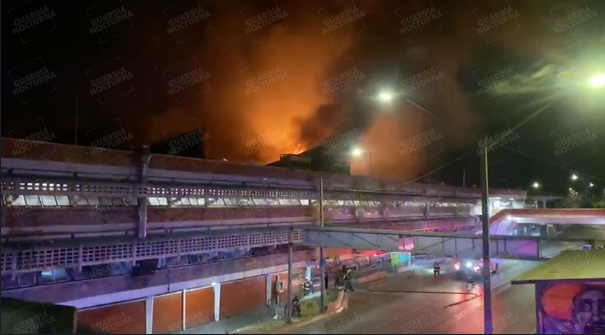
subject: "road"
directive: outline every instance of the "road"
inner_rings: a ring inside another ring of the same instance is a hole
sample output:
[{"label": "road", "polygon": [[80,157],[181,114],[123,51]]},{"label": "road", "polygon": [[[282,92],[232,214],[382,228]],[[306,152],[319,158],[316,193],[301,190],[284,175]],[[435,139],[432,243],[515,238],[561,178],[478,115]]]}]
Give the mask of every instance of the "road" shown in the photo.
[{"label": "road", "polygon": [[[482,286],[478,285],[474,292],[468,294],[465,282],[456,280],[451,267],[447,266],[442,277],[433,277],[430,269],[420,269],[414,273],[401,274],[359,289],[350,295],[348,308],[339,314],[317,323],[298,329],[296,333],[305,334],[338,333],[368,334],[373,333],[454,333],[483,333],[483,319]],[[495,328],[494,333],[527,333],[535,330],[535,316],[534,289],[531,285],[510,287],[511,278],[537,265],[539,262],[525,261],[504,261],[500,267],[500,272],[492,277],[494,322]]]},{"label": "road", "polygon": [[[483,285],[477,285],[476,292],[469,294],[466,290],[465,283],[455,279],[452,265],[442,265],[445,273],[440,277],[433,277],[431,269],[426,267],[417,269],[414,273],[400,274],[358,289],[353,293],[349,293],[349,306],[341,313],[321,321],[298,329],[297,334],[343,333],[364,334],[389,333],[451,334],[466,333],[483,333]],[[510,286],[510,280],[541,263],[536,261],[501,260],[498,274],[492,275],[494,334],[512,333],[534,333],[536,328],[535,293],[533,285]],[[560,237],[589,238],[605,238],[605,229],[597,226],[569,226],[560,233]],[[566,248],[576,248],[575,244],[570,243]]]}]

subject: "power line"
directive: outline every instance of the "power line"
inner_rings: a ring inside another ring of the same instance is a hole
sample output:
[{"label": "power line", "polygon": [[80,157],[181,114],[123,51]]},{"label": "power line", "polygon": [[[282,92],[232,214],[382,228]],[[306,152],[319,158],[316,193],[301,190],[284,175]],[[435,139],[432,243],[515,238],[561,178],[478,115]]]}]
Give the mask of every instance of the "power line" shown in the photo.
[{"label": "power line", "polygon": [[470,154],[470,152],[468,152],[456,158],[448,163],[441,166],[421,176],[407,182],[405,183],[412,183],[428,176],[445,168],[455,163],[456,162],[461,160]]},{"label": "power line", "polygon": [[[407,102],[433,117],[443,121],[451,127],[463,134],[476,139],[474,135],[467,130],[453,122],[453,121],[431,111],[425,107],[409,99],[406,99]],[[571,172],[573,170],[557,164],[534,156],[517,149],[512,148],[502,144],[502,147],[509,150],[541,163],[544,163],[562,170]],[[437,168],[419,177],[409,181],[409,183],[413,182],[437,172],[468,156],[472,152],[468,152],[456,158],[452,161]],[[515,131],[548,108],[551,107],[549,103],[533,113],[518,124],[509,132]],[[595,180],[605,182],[605,179],[585,173],[579,173],[581,174]],[[493,145],[498,143],[492,143],[489,148]],[[487,142],[485,145],[489,145]]]}]

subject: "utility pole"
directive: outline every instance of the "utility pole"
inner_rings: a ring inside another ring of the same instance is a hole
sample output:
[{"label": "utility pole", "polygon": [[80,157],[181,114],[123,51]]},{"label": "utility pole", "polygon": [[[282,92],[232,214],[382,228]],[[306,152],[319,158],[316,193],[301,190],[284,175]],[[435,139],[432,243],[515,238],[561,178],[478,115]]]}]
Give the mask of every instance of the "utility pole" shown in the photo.
[{"label": "utility pole", "polygon": [[286,319],[289,324],[292,320],[292,312],[293,308],[292,303],[292,274],[293,252],[293,227],[290,227],[289,235],[288,254],[288,275],[287,290],[288,288],[287,297]]},{"label": "utility pole", "polygon": [[466,172],[464,169],[463,171],[463,181],[462,186],[464,189],[465,185],[466,176]]},{"label": "utility pole", "polygon": [[482,229],[483,263],[483,270],[482,272],[484,288],[484,334],[492,334],[493,329],[492,320],[491,268],[490,247],[489,215],[489,211],[488,168],[488,153],[490,145],[487,135],[485,137],[482,149],[482,154],[480,158],[481,162],[481,178],[482,200]]},{"label": "utility pole", "polygon": [[[320,245],[319,249],[320,273],[320,285],[321,287],[320,302],[319,306],[320,310],[320,314],[324,312],[325,300],[325,271],[324,247]],[[324,209],[323,205],[324,201],[324,181],[323,177],[320,177],[319,198],[319,224],[320,228],[324,228]]]}]

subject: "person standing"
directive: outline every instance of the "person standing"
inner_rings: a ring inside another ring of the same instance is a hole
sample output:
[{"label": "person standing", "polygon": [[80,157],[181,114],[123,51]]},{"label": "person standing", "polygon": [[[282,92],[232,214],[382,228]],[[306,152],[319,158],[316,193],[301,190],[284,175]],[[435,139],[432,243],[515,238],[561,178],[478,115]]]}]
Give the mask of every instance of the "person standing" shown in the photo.
[{"label": "person standing", "polygon": [[354,292],[351,281],[352,279],[352,270],[350,269],[349,268],[345,275],[345,292],[349,291]]},{"label": "person standing", "polygon": [[434,271],[434,276],[439,276],[440,274],[440,263],[439,265],[438,261],[435,261],[433,265]]},{"label": "person standing", "polygon": [[329,277],[327,272],[326,271],[324,280],[325,282],[325,290],[328,290],[329,281]]}]

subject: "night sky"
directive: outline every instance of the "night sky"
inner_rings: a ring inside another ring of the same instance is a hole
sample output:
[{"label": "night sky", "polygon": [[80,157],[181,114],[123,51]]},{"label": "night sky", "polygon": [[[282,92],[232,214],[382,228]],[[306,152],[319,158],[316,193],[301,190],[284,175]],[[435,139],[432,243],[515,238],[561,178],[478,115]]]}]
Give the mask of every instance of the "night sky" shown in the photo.
[{"label": "night sky", "polygon": [[[587,83],[597,74],[605,74],[605,2],[596,0],[396,1],[356,0],[329,1],[253,0],[246,1],[188,0],[181,2],[159,1],[2,1],[2,137],[46,136],[56,142],[73,143],[78,100],[78,144],[87,145],[116,131],[129,136],[115,148],[130,149],[200,127],[207,128],[207,157],[261,165],[277,160],[281,154],[312,148],[336,137],[339,151],[363,146],[365,154],[351,160],[354,173],[405,181],[414,179],[445,165],[422,181],[460,185],[465,170],[468,185],[478,184],[478,145],[483,137],[503,139],[490,153],[491,187],[527,188],[537,179],[543,186],[543,193],[586,187],[590,182],[605,188],[605,86],[596,89]],[[510,130],[544,106],[544,110],[514,132]],[[576,172],[581,178],[572,184],[569,175]]]}]

